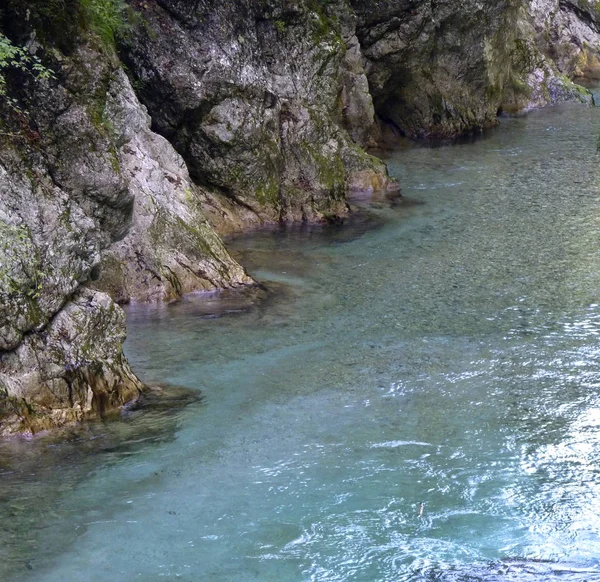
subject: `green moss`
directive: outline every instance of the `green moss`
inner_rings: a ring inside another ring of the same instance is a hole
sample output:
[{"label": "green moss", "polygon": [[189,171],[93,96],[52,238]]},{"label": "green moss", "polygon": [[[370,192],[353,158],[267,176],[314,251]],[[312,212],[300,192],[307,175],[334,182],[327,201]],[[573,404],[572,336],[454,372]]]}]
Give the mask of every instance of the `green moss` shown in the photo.
[{"label": "green moss", "polygon": [[271,206],[277,209],[279,205],[279,193],[280,183],[279,179],[273,176],[269,176],[269,178],[264,182],[254,187],[254,194],[259,203],[264,206]]},{"label": "green moss", "polygon": [[108,151],[109,153],[109,159],[111,166],[113,170],[116,174],[121,174],[121,168],[119,159],[115,145],[111,144]]},{"label": "green moss", "polygon": [[304,142],[300,146],[309,157],[316,172],[318,180],[326,191],[332,194],[334,198],[344,199],[345,194],[345,169],[341,157],[337,154],[330,156],[323,154],[320,147],[312,143]]},{"label": "green moss", "polygon": [[161,210],[157,209],[155,216],[154,214],[153,222],[148,230],[148,234],[150,241],[154,244],[155,249],[159,248],[161,243],[164,239],[166,233],[168,221],[164,214]]},{"label": "green moss", "polygon": [[591,16],[600,21],[600,0],[579,0],[578,4],[580,9],[587,11]]},{"label": "green moss", "polygon": [[315,45],[319,45],[325,40],[334,42],[334,44],[339,44],[342,48],[344,45],[340,30],[339,24],[334,18],[329,16],[326,12],[328,2],[312,0],[308,3],[311,10],[312,22],[312,39]]},{"label": "green moss", "polygon": [[[95,79],[89,78],[89,84],[94,87],[93,91],[89,91],[87,86],[82,87],[78,98],[85,104],[89,118],[95,128],[103,135],[109,138],[113,138],[116,133],[114,126],[112,122],[106,113],[106,108],[110,84],[113,79],[112,75],[107,73],[99,81],[94,83]],[[87,71],[83,70],[83,74],[87,77]]]}]

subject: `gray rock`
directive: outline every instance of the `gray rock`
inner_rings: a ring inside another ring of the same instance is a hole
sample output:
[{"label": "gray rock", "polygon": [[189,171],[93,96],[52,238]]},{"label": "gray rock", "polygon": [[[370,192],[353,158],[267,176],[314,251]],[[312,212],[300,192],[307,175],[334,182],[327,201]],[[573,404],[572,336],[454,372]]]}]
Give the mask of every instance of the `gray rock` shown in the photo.
[{"label": "gray rock", "polygon": [[368,63],[366,69],[377,114],[408,136],[416,138],[442,138],[480,131],[495,124],[498,108],[511,113],[568,100],[592,103],[589,91],[573,84],[569,78],[577,74],[576,59],[595,63],[598,47],[595,18],[589,5],[546,0],[524,1],[519,0],[446,2],[350,0],[358,16],[357,34]]},{"label": "gray rock", "polygon": [[590,103],[590,93],[571,82],[577,76],[598,77],[600,36],[595,5],[583,0],[428,1],[420,0],[263,0],[158,0],[130,5],[142,13],[122,43],[122,56],[134,81],[135,93],[118,57],[71,14],[72,4],[55,5],[66,12],[54,22],[49,11],[37,14],[35,5],[9,0],[2,17],[29,48],[50,60],[57,73],[55,80],[35,81],[27,75],[8,77],[8,88],[23,112],[3,103],[0,142],[0,433],[40,429],[103,413],[138,395],[141,386],[123,358],[124,316],[109,297],[119,302],[171,300],[189,291],[233,288],[253,282],[228,253],[217,235],[267,221],[336,219],[348,212],[347,191],[397,188],[382,162],[363,151],[380,139],[379,120],[385,119],[411,137],[449,137],[495,125],[498,108],[510,113],[567,100]]},{"label": "gray rock", "polygon": [[41,332],[28,334],[15,350],[0,354],[0,435],[18,433],[35,433],[76,421],[100,416],[138,397],[143,386],[130,369],[121,349],[125,336],[125,314],[107,295],[81,287]]},{"label": "gray rock", "polygon": [[202,212],[203,194],[190,180],[185,163],[166,139],[150,130],[150,117],[137,99],[125,74],[119,69],[109,84],[104,115],[110,120],[116,140],[116,154],[122,175],[126,176],[129,194],[134,198],[133,220],[125,237],[112,245],[103,253],[99,279],[93,283],[94,287],[107,292],[119,302],[138,301],[169,301],[191,291],[230,288],[253,283],[239,264],[232,259]]},{"label": "gray rock", "polygon": [[[35,83],[28,87],[29,112],[6,111],[6,125],[14,131],[5,133],[0,149],[0,434],[28,431],[34,432],[72,421],[101,415],[137,396],[142,388],[122,355],[121,346],[125,336],[125,316],[107,295],[84,287],[94,278],[98,287],[107,287],[116,299],[170,299],[190,290],[230,287],[253,282],[231,258],[201,212],[199,198],[182,161],[165,139],[149,131],[149,122],[117,60],[82,43],[71,55],[61,57],[58,80]],[[29,124],[25,130],[20,123],[25,115]]]},{"label": "gray rock", "polygon": [[[100,262],[103,249],[125,234],[131,218],[133,198],[121,173],[110,134],[93,115],[96,91],[111,74],[114,65],[107,59],[90,66],[98,54],[83,47],[64,63],[64,83],[38,83],[30,96],[29,131],[19,126],[0,145],[0,376],[0,434],[15,431],[36,431],[95,414],[137,396],[141,387],[122,356],[121,347],[125,334],[124,315],[109,297],[81,288]],[[11,123],[10,110],[6,122]]]},{"label": "gray rock", "polygon": [[203,1],[160,0],[143,12],[151,32],[143,30],[128,41],[125,51],[128,65],[141,87],[140,96],[152,115],[154,128],[172,143],[185,160],[195,182],[225,195],[254,214],[257,220],[307,220],[346,213],[345,194],[349,187],[384,188],[390,183],[384,164],[363,152],[349,136],[347,129],[358,143],[366,143],[374,124],[373,109],[361,60],[360,48],[353,33],[353,17],[343,1],[321,4],[308,0],[292,3],[239,1],[223,3]]},{"label": "gray rock", "polygon": [[404,134],[415,138],[450,137],[461,133],[478,131],[496,123],[497,104],[509,72],[506,66],[515,34],[514,26],[519,6],[517,1],[480,2],[476,0],[449,2],[350,0],[358,16],[357,34],[368,62],[367,72],[376,110],[379,116],[398,127]]},{"label": "gray rock", "polygon": [[529,11],[535,31],[535,36],[540,50],[556,64],[559,72],[571,78],[584,77],[596,79],[600,78],[600,14],[598,10],[597,3],[586,0],[572,0],[568,1],[552,0],[532,0],[529,4]]}]

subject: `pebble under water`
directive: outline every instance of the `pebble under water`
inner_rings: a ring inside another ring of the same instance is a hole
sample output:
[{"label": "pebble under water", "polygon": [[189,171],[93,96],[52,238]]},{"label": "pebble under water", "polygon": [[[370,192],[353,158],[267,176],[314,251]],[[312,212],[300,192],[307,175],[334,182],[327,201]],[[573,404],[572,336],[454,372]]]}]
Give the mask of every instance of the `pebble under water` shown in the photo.
[{"label": "pebble under water", "polygon": [[129,337],[125,348],[134,370],[147,382],[164,382],[202,392],[202,399],[152,415],[143,411],[116,423],[100,425],[66,442],[5,443],[0,451],[1,549],[0,579],[7,580],[148,581],[168,579],[214,582],[600,580],[600,198],[596,139],[600,131],[600,109],[567,105],[500,122],[500,128],[473,142],[430,148],[411,146],[392,153],[387,161],[411,204],[371,203],[373,221],[340,228],[291,229],[253,234],[231,242],[231,248],[267,290],[263,299],[241,295],[190,296],[169,307],[128,307]]}]

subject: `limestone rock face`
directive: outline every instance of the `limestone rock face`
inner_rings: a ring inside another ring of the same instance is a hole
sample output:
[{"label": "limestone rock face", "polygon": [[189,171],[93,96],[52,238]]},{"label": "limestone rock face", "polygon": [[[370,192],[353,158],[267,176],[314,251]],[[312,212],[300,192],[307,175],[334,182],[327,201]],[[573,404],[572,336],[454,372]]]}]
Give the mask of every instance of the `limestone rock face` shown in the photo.
[{"label": "limestone rock face", "polygon": [[397,188],[382,162],[363,150],[379,141],[382,119],[414,138],[452,137],[494,125],[498,111],[513,113],[566,100],[590,102],[590,93],[570,81],[577,76],[599,77],[600,32],[598,2],[587,0],[338,0],[132,0],[128,3],[135,14],[118,46],[108,46],[89,18],[98,3],[4,0],[0,29],[53,68],[56,77],[40,80],[18,67],[2,66],[2,88],[13,100],[0,99],[0,433],[40,430],[82,418],[100,415],[136,396],[142,388],[123,357],[124,315],[115,302],[173,300],[185,292],[238,287],[253,282],[227,252],[218,235],[266,221],[337,219],[348,212],[345,195],[351,189],[369,190]]},{"label": "limestone rock face", "polygon": [[501,109],[512,113],[568,100],[591,103],[591,95],[568,79],[584,70],[594,70],[598,45],[595,13],[590,2],[570,2],[543,0],[500,0],[492,2],[480,2],[476,0],[431,2],[427,1],[349,0],[358,18],[357,35],[367,62],[366,70],[377,114],[411,138],[444,138],[477,131],[495,125],[497,112]]},{"label": "limestone rock face", "polygon": [[503,94],[500,109],[510,112],[523,111],[567,101],[578,101],[588,104],[592,104],[592,96],[586,89],[572,82],[573,77],[593,77],[599,66],[600,35],[597,30],[595,10],[591,2],[569,2],[549,0],[533,0],[525,4],[516,23],[516,35],[510,62],[512,74]]},{"label": "limestone rock face", "polygon": [[189,180],[184,164],[168,142],[149,130],[149,118],[133,93],[117,59],[83,43],[58,61],[55,80],[37,81],[25,80],[23,103],[28,109],[3,109],[3,131],[0,148],[0,433],[34,432],[76,420],[98,416],[138,396],[142,387],[131,371],[121,351],[126,329],[124,313],[109,296],[87,287],[92,284],[109,289],[116,300],[145,299],[171,299],[193,289],[229,287],[253,282],[230,256],[200,210],[200,199]]},{"label": "limestone rock face", "polygon": [[[95,127],[85,104],[79,103],[72,97],[78,89],[62,85],[52,89],[41,87],[37,97],[44,102],[44,107],[36,108],[36,131],[28,134],[15,133],[12,142],[5,137],[0,152],[0,313],[0,350],[13,350],[23,339],[24,334],[43,329],[54,315],[89,276],[94,266],[99,263],[101,250],[124,233],[131,216],[133,201],[124,179],[117,170],[108,138]],[[99,67],[87,80],[90,93],[108,69]],[[73,59],[85,58],[82,52]]]},{"label": "limestone rock face", "polygon": [[26,113],[7,111],[7,133],[0,147],[0,340],[0,433],[28,430],[33,431],[97,413],[137,396],[141,385],[130,371],[120,351],[125,332],[123,312],[107,297],[82,288],[100,262],[102,250],[126,233],[133,207],[133,197],[119,168],[111,138],[95,117],[90,105],[112,70],[109,60],[92,66],[94,54],[84,47],[64,62],[64,83],[39,83],[29,95],[29,128],[18,127]]},{"label": "limestone rock face", "polygon": [[230,288],[253,283],[241,266],[232,259],[201,210],[204,193],[190,181],[186,165],[167,140],[150,130],[150,117],[137,99],[124,72],[118,69],[108,85],[105,115],[111,121],[113,132],[117,137],[116,152],[121,174],[126,175],[128,190],[134,201],[132,222],[126,235],[103,253],[99,280],[93,283],[93,287],[106,291],[117,301],[126,302],[132,299],[140,301],[169,301],[191,291]]},{"label": "limestone rock face", "polygon": [[0,435],[28,432],[33,433],[63,425],[69,422],[100,416],[138,397],[143,386],[130,369],[121,349],[125,336],[125,314],[107,295],[81,287],[41,332],[28,334],[17,348],[0,356]]},{"label": "limestone rock face", "polygon": [[544,54],[548,55],[555,63],[561,73],[570,77],[586,77],[594,79],[600,79],[600,4],[595,0],[531,0],[529,9],[540,48]]},{"label": "limestone rock face", "polygon": [[358,37],[368,62],[367,73],[377,113],[385,120],[389,121],[410,137],[449,137],[496,124],[496,103],[492,96],[494,92],[500,93],[508,75],[502,66],[508,59],[507,51],[513,39],[518,2],[510,0],[490,2],[471,0],[455,2],[350,0],[358,18]]},{"label": "limestone rock face", "polygon": [[303,220],[346,213],[345,193],[349,187],[385,188],[389,181],[384,164],[360,150],[357,144],[365,143],[374,125],[374,113],[354,31],[352,14],[344,2],[321,3],[310,0],[291,2],[236,0],[232,2],[161,0],[150,4],[143,13],[150,31],[142,30],[125,47],[127,64],[140,85],[140,96],[153,118],[153,128],[169,139],[184,159],[195,182],[222,193],[261,218]]}]

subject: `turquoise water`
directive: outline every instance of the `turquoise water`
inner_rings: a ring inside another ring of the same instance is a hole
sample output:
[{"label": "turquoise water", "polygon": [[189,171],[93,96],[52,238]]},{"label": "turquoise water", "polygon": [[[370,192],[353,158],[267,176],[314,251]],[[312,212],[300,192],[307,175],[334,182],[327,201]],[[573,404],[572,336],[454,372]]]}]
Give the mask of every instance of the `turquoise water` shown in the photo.
[{"label": "turquoise water", "polygon": [[2,515],[6,579],[46,581],[183,580],[232,581],[380,581],[533,579],[528,566],[515,566],[507,559],[548,560],[585,572],[560,579],[600,580],[600,204],[596,137],[600,132],[600,110],[566,106],[502,121],[499,129],[472,143],[435,148],[409,147],[389,155],[388,164],[411,204],[397,205],[383,199],[370,203],[372,219],[339,229],[296,229],[251,235],[232,242],[231,248],[267,290],[262,298],[239,296],[191,296],[166,308],[130,307],[127,354],[135,371],[147,382],[166,382],[201,391],[202,399],[170,411],[140,412],[113,427],[93,427],[66,444],[8,444],[0,454],[13,462],[0,476],[11,488],[0,489],[12,510]]}]

